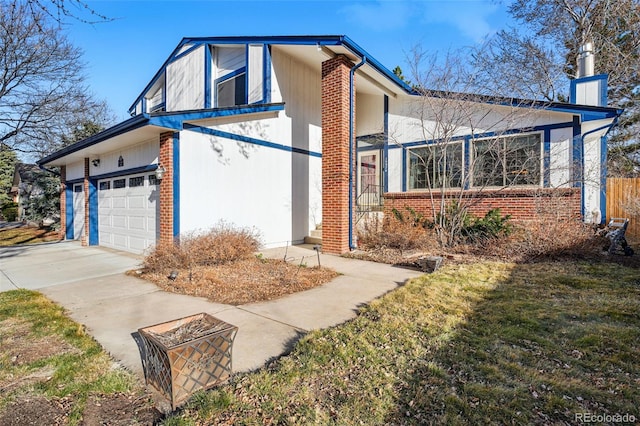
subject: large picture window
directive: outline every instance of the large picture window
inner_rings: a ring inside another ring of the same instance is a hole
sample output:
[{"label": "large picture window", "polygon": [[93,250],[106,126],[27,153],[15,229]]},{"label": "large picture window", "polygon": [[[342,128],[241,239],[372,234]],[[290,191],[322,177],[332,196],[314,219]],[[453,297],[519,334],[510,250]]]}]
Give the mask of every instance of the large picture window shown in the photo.
[{"label": "large picture window", "polygon": [[409,189],[435,189],[458,188],[462,187],[463,173],[463,166],[462,143],[451,143],[449,144],[432,145],[424,147],[414,148],[409,151]]},{"label": "large picture window", "polygon": [[235,74],[235,73],[228,77],[223,77],[216,85],[216,103],[217,107],[227,107],[239,105],[243,105],[247,103],[246,88],[246,73],[243,68],[239,73]]},{"label": "large picture window", "polygon": [[511,136],[493,139],[478,140],[473,143],[473,155],[474,159],[473,170],[473,186],[480,187],[501,187],[519,185],[541,185],[541,134],[528,134]]}]

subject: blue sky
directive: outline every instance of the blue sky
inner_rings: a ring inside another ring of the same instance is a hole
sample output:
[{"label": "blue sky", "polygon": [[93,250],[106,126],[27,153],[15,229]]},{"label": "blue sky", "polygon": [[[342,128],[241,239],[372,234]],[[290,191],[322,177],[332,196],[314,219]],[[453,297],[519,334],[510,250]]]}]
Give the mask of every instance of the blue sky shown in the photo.
[{"label": "blue sky", "polygon": [[107,101],[119,120],[127,119],[128,108],[182,38],[196,36],[344,34],[348,36],[389,69],[399,65],[406,70],[407,51],[419,44],[424,50],[441,53],[481,42],[488,35],[506,26],[509,22],[504,6],[493,0],[371,0],[351,1],[341,0],[307,1],[287,0],[271,1],[226,0],[175,1],[139,0],[135,1],[115,0],[88,1],[88,5],[98,12],[114,19],[110,22],[91,25],[74,22],[67,28],[69,39],[85,53],[87,82],[96,97]]}]

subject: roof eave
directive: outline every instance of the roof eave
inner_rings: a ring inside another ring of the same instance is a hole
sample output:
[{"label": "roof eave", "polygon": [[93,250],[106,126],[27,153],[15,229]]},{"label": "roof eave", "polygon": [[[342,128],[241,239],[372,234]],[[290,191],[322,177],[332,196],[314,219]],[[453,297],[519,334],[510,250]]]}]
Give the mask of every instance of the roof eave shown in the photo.
[{"label": "roof eave", "polygon": [[36,164],[42,166],[52,162],[65,156],[89,147],[119,135],[144,126],[148,124],[150,119],[147,114],[141,114],[124,121],[114,126],[85,139],[63,148],[37,161]]}]

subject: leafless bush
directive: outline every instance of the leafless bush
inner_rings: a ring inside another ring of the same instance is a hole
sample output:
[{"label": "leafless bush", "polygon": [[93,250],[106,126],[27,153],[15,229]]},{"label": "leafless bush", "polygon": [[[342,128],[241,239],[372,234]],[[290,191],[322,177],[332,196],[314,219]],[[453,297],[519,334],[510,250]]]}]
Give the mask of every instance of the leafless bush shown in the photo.
[{"label": "leafless bush", "polygon": [[366,250],[389,249],[397,250],[401,253],[405,251],[423,248],[436,245],[435,237],[432,231],[410,221],[401,221],[393,215],[385,215],[380,225],[380,219],[376,219],[365,222],[363,226],[358,232],[358,241],[360,246]]},{"label": "leafless bush", "polygon": [[152,249],[145,258],[143,264],[144,268],[152,272],[159,272],[171,269],[179,269],[186,268],[190,270],[195,266],[207,266],[223,264],[250,257],[256,252],[260,245],[258,233],[254,229],[246,228],[240,228],[225,222],[221,222],[207,231],[194,232],[181,236],[179,243],[169,245],[161,244]]},{"label": "leafless bush", "polygon": [[600,254],[602,250],[608,243],[605,238],[597,234],[592,226],[575,219],[551,220],[547,217],[540,218],[520,223],[515,226],[512,235],[497,241],[491,250],[492,254],[518,261],[531,261],[541,259],[565,258],[569,257],[584,258]]}]

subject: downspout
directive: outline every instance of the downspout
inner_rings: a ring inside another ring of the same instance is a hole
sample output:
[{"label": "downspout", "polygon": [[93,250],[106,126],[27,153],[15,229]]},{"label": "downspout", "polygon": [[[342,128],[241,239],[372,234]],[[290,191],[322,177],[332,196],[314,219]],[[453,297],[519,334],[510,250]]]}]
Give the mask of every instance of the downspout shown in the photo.
[{"label": "downspout", "polygon": [[363,56],[361,62],[352,67],[350,71],[350,82],[349,87],[350,91],[349,104],[349,233],[348,237],[349,241],[349,250],[355,250],[356,248],[353,242],[353,199],[354,195],[353,178],[353,152],[355,147],[353,146],[355,138],[354,137],[354,78],[356,70],[367,62],[366,56]]},{"label": "downspout", "polygon": [[[584,221],[585,213],[585,174],[584,170],[585,164],[585,153],[584,149],[585,141],[586,136],[598,132],[602,130],[607,129],[606,133],[601,137],[606,137],[613,127],[618,124],[619,117],[615,116],[613,121],[609,124],[601,126],[595,129],[593,129],[585,133],[581,137],[581,157],[582,161],[581,184],[581,213]],[[602,222],[602,211],[601,213],[601,224]],[[606,163],[605,165],[600,167],[606,167]],[[606,218],[603,219],[606,221]]]}]

